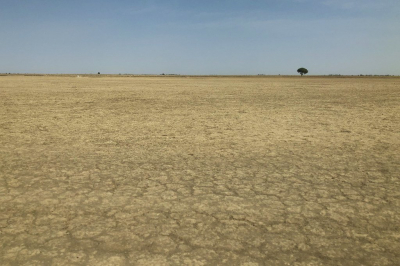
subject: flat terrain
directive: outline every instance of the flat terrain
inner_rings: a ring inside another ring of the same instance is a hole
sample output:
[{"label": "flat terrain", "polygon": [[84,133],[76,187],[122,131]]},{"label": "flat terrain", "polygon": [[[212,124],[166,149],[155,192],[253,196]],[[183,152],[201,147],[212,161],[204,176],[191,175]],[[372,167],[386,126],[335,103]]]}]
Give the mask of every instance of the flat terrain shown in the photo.
[{"label": "flat terrain", "polygon": [[400,265],[400,78],[354,77],[210,77],[0,76],[0,266],[21,265],[239,265],[248,266],[265,265]]}]

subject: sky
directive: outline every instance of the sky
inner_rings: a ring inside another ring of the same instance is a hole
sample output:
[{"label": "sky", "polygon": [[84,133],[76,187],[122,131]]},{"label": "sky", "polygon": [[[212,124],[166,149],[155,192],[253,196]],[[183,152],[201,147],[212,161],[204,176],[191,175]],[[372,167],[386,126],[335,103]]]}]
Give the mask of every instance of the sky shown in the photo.
[{"label": "sky", "polygon": [[296,75],[297,68],[304,67],[309,70],[309,75],[327,75],[331,74],[354,75],[363,74],[400,75],[400,0],[198,0],[95,0],[0,0],[0,73],[92,74],[99,72],[103,74],[155,74],[210,75]]}]

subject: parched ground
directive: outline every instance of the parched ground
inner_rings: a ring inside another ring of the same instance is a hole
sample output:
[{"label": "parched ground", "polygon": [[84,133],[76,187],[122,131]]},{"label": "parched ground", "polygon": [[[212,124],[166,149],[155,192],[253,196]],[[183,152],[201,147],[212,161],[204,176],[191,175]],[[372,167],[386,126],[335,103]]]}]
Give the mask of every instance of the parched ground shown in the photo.
[{"label": "parched ground", "polygon": [[113,265],[333,265],[400,265],[400,78],[351,77],[134,77],[0,76],[0,265]]}]

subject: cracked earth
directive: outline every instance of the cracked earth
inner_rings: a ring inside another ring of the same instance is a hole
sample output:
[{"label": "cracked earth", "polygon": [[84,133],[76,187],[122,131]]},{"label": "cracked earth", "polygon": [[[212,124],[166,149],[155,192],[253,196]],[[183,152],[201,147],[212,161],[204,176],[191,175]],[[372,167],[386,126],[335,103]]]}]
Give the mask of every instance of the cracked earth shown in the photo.
[{"label": "cracked earth", "polygon": [[245,266],[268,265],[400,265],[400,78],[263,77],[132,77],[0,76],[0,265],[241,265]]}]

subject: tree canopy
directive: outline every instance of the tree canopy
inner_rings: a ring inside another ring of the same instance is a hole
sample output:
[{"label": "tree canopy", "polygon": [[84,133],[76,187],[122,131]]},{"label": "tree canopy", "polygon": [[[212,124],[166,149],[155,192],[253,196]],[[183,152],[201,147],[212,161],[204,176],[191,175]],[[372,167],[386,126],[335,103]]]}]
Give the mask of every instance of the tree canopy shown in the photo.
[{"label": "tree canopy", "polygon": [[301,74],[302,77],[303,75],[308,73],[308,70],[307,69],[302,67],[303,68],[300,68],[296,71],[300,74]]}]

